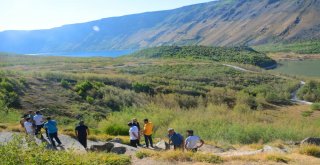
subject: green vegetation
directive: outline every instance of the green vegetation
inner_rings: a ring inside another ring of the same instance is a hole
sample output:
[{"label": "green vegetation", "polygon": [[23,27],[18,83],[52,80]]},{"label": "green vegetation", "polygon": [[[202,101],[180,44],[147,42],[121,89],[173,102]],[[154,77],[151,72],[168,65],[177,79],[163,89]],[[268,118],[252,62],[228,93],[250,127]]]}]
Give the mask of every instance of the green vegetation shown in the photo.
[{"label": "green vegetation", "polygon": [[320,158],[320,147],[315,145],[304,145],[300,147],[299,152],[301,154],[303,154],[316,157]]},{"label": "green vegetation", "polygon": [[260,52],[272,53],[277,52],[291,52],[303,54],[313,54],[320,53],[320,40],[311,40],[309,41],[300,41],[285,43],[278,43],[270,44],[255,46],[254,49]]},{"label": "green vegetation", "polygon": [[22,138],[17,136],[14,140],[5,145],[0,144],[0,156],[1,164],[5,165],[24,164],[36,164],[41,165],[48,164],[63,165],[65,164],[84,165],[127,165],[131,164],[130,158],[126,156],[121,156],[113,154],[99,153],[95,153],[81,154],[70,152],[66,152],[62,151],[60,152],[46,149],[45,145],[39,146],[33,142],[28,142],[27,148],[22,142],[21,144]]},{"label": "green vegetation", "polygon": [[242,47],[235,48],[217,47],[195,46],[181,46],[183,47],[175,46],[161,46],[163,47],[158,47],[142,50],[133,54],[134,57],[153,58],[177,58],[196,59],[200,59],[216,61],[231,62],[235,62],[245,64],[249,64],[258,66],[263,67],[267,67],[272,66],[276,64],[276,62],[262,53],[257,52],[250,48]]},{"label": "green vegetation", "polygon": [[320,82],[315,81],[311,81],[307,83],[306,82],[306,86],[305,84],[300,90],[299,89],[298,96],[301,98],[308,101],[313,102],[320,102]]},{"label": "green vegetation", "polygon": [[320,110],[320,103],[314,103],[311,105],[311,109],[314,110]]},{"label": "green vegetation", "polygon": [[297,76],[314,77],[320,77],[320,71],[319,73],[320,67],[320,60],[310,60],[296,61],[292,61],[288,60],[290,61],[280,61],[278,66],[275,70],[275,71],[280,72],[286,74]]}]

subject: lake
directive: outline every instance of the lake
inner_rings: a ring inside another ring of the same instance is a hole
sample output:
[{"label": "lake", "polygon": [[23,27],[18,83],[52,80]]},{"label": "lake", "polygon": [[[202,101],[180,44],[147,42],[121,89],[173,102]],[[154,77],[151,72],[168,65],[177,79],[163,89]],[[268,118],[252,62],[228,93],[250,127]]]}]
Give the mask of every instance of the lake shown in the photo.
[{"label": "lake", "polygon": [[304,60],[302,61],[281,61],[277,63],[281,64],[275,69],[276,71],[292,75],[304,76],[313,77],[320,77],[320,60]]},{"label": "lake", "polygon": [[110,51],[97,51],[79,52],[59,52],[41,53],[30,53],[25,55],[32,55],[49,56],[55,56],[72,57],[117,57],[130,54],[134,52],[136,50],[114,50]]}]

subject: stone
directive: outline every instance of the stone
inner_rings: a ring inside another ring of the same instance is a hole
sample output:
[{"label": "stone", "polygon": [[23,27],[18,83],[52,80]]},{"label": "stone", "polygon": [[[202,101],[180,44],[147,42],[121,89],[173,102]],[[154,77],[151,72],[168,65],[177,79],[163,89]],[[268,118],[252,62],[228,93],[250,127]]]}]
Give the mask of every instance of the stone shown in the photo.
[{"label": "stone", "polygon": [[170,149],[170,145],[166,142],[163,140],[162,140],[156,144],[155,147],[156,148],[164,150],[169,150]]},{"label": "stone", "polygon": [[113,153],[120,154],[125,154],[127,149],[125,148],[127,147],[115,147],[111,149],[112,154]]},{"label": "stone", "polygon": [[273,152],[284,153],[289,152],[285,149],[281,149],[276,147],[268,146],[270,145],[265,145],[262,150],[262,152],[270,152],[268,153]]},{"label": "stone", "polygon": [[118,143],[122,144],[124,142],[119,138],[114,138],[114,139],[109,141],[109,142]]},{"label": "stone", "polygon": [[92,145],[90,148],[91,151],[99,151],[112,152],[110,151],[114,148],[114,144],[112,143],[108,143],[110,142],[106,143],[102,145]]},{"label": "stone", "polygon": [[309,144],[320,145],[320,138],[310,137],[307,138],[303,140],[302,140],[300,144]]}]

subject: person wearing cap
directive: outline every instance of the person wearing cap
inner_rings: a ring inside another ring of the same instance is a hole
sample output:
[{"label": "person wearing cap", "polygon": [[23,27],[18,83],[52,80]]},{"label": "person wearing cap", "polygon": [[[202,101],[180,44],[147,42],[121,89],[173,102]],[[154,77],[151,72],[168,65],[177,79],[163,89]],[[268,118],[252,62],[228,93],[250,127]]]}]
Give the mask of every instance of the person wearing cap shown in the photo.
[{"label": "person wearing cap", "polygon": [[130,127],[129,131],[130,139],[130,144],[132,147],[136,147],[137,149],[137,145],[139,136],[139,132],[137,126],[134,126],[132,122],[129,122],[128,125]]},{"label": "person wearing cap", "polygon": [[86,150],[87,148],[87,137],[89,134],[89,130],[87,126],[85,124],[84,126],[84,121],[80,121],[78,126],[75,129],[75,133],[78,140],[84,147]]},{"label": "person wearing cap", "polygon": [[[204,142],[200,137],[196,136],[194,136],[194,131],[192,130],[187,130],[187,136],[188,136],[185,141],[185,149],[189,151],[196,152],[197,152],[198,148],[202,147],[204,143]],[[202,143],[199,145],[198,147],[198,143]]]},{"label": "person wearing cap", "polygon": [[150,142],[150,146],[153,148],[152,134],[153,132],[153,125],[151,121],[150,123],[148,119],[144,119],[144,135],[146,146],[148,149],[149,145]]},{"label": "person wearing cap", "polygon": [[184,150],[184,139],[182,135],[178,133],[175,132],[173,128],[169,128],[168,131],[169,144],[173,144],[174,148],[174,150],[181,149],[179,150]]},{"label": "person wearing cap", "polygon": [[141,146],[140,142],[141,136],[140,131],[141,133],[141,129],[140,124],[135,117],[134,119],[133,117],[132,121],[133,125],[137,127],[139,132],[138,134],[139,134],[138,142],[137,145],[140,146]]}]

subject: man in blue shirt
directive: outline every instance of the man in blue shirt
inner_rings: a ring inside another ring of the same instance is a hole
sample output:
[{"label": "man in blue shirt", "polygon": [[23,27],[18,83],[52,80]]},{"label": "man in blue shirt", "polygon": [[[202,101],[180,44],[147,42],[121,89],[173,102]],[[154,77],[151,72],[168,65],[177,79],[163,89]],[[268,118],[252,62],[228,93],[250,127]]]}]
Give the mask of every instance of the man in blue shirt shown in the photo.
[{"label": "man in blue shirt", "polygon": [[44,125],[45,128],[47,129],[50,140],[51,143],[53,147],[56,147],[54,140],[55,138],[55,140],[58,144],[58,146],[62,146],[62,144],[59,138],[58,137],[58,130],[56,121],[51,119],[51,117],[47,117],[47,121]]},{"label": "man in blue shirt", "polygon": [[174,150],[181,149],[179,150],[184,150],[184,139],[182,135],[178,133],[175,132],[173,128],[169,128],[168,131],[169,144],[173,144],[174,148]]}]

